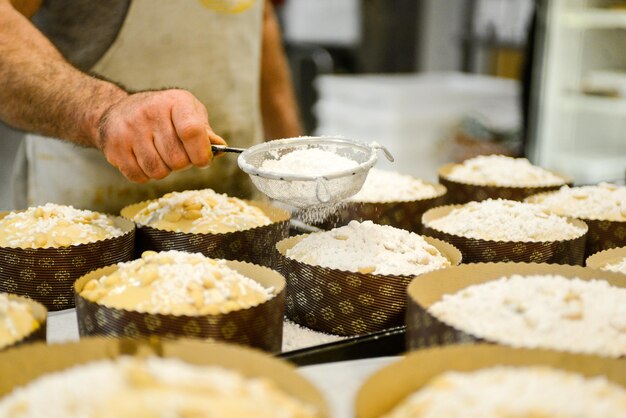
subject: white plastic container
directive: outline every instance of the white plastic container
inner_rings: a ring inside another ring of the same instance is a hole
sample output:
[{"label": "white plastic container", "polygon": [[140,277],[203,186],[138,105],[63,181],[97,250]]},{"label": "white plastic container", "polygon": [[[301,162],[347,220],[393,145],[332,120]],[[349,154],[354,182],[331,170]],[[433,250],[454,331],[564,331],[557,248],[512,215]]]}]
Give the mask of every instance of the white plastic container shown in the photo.
[{"label": "white plastic container", "polygon": [[520,121],[518,93],[519,89],[517,82],[497,78],[456,73],[428,73],[405,75],[322,76],[315,82],[321,96],[314,109],[318,122],[317,135],[339,135],[364,141],[377,141],[389,149],[396,159],[395,163],[380,162],[379,168],[391,169],[429,180],[436,180],[437,167],[450,160],[449,149],[444,143],[461,120],[468,115],[478,115],[493,125],[504,130],[519,129]]}]

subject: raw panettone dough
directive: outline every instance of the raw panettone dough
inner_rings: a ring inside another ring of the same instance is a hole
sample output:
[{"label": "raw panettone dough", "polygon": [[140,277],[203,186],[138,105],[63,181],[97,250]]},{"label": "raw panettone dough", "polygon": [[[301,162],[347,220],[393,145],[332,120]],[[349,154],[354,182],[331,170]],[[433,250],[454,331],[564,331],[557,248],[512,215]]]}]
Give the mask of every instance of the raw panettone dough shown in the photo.
[{"label": "raw panettone dough", "polygon": [[62,247],[95,242],[123,235],[123,231],[115,226],[113,219],[106,215],[86,210],[79,210],[72,207],[48,203],[42,206],[32,207],[22,212],[12,212],[0,220],[0,246],[18,248],[35,248]]},{"label": "raw panettone dough", "polygon": [[151,226],[158,229],[188,233],[225,233],[249,229],[260,226],[270,224],[271,220],[257,207],[249,204],[242,200],[219,193],[209,189],[169,193],[149,204],[135,215],[133,220],[139,224]]},{"label": "raw panettone dough", "polygon": [[585,234],[586,229],[572,224],[564,217],[548,213],[541,206],[521,202],[498,199],[490,199],[479,202],[470,202],[458,208],[454,209],[444,216],[426,223],[428,227],[450,234],[469,238],[498,241],[538,242],[547,241],[568,240],[580,237]]},{"label": "raw panettone dough", "polygon": [[432,185],[408,175],[372,168],[369,172],[362,188],[357,194],[350,198],[351,201],[376,203],[381,202],[390,202],[409,201],[427,199],[435,197],[439,195],[439,191]]},{"label": "raw panettone dough", "polygon": [[109,275],[87,281],[80,295],[89,300],[108,307],[156,314],[195,315],[217,314],[244,309],[260,304],[273,297],[272,288],[266,289],[257,282],[228,267],[225,261],[209,259],[200,254],[171,251],[157,253],[149,251],[144,253],[141,259],[118,264],[119,269]]},{"label": "raw panettone dough", "polygon": [[626,221],[626,187],[607,183],[601,183],[595,186],[570,187],[564,186],[556,192],[528,198],[541,205],[551,212],[560,215],[582,218],[623,222]]},{"label": "raw panettone dough", "polygon": [[133,418],[233,418],[246,417],[269,418],[281,417],[290,418],[313,418],[318,416],[316,409],[285,393],[267,378],[248,378],[234,371],[220,367],[191,365],[178,360],[152,357],[144,359],[121,357],[116,360],[102,360],[44,376],[15,391],[0,401],[0,416],[8,418]]},{"label": "raw panettone dough", "polygon": [[9,299],[7,294],[0,293],[0,349],[11,345],[21,340],[25,337],[33,332],[40,326],[33,313],[31,306],[19,300]]},{"label": "raw panettone dough", "polygon": [[617,357],[626,355],[626,289],[613,286],[603,280],[586,281],[550,275],[530,276],[513,275],[481,284],[470,286],[452,295],[446,295],[428,309],[429,313],[447,324],[472,335],[502,344],[528,348],[542,348]]},{"label": "raw panettone dough", "polygon": [[535,187],[564,185],[567,182],[562,178],[544,169],[533,165],[526,158],[513,158],[501,155],[491,155],[487,156],[478,156],[474,158],[466,160],[461,164],[454,165],[447,178],[456,182],[467,183],[491,186],[516,187]]},{"label": "raw panettone dough", "polygon": [[444,267],[450,266],[450,261],[439,252],[436,248],[425,241],[420,235],[404,230],[388,226],[378,225],[368,221],[363,222],[351,221],[348,225],[325,232],[312,234],[302,240],[286,252],[286,256],[307,264],[367,274],[396,275],[416,275]]},{"label": "raw panettone dough", "polygon": [[446,372],[432,379],[429,383],[406,399],[384,418],[432,418],[453,417],[476,418],[507,418],[520,417],[598,418],[626,416],[626,389],[609,381],[604,377],[588,378],[582,375],[563,370],[543,366],[525,367],[499,366],[471,372]]}]

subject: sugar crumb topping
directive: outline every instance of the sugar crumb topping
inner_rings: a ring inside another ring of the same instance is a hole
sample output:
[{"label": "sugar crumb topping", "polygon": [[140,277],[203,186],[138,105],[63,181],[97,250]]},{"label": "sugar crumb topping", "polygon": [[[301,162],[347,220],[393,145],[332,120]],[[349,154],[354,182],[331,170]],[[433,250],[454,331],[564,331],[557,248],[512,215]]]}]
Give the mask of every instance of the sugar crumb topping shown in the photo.
[{"label": "sugar crumb topping", "polygon": [[350,198],[351,201],[360,202],[390,202],[419,200],[437,197],[440,193],[434,186],[414,177],[391,171],[380,170],[372,167],[369,172],[365,182],[362,188],[357,194]]},{"label": "sugar crumb topping", "polygon": [[228,267],[226,261],[210,259],[202,255],[175,251],[157,253],[149,251],[144,253],[141,259],[117,264],[119,269],[108,275],[93,279],[85,285],[81,295],[87,299],[109,307],[152,313],[183,315],[201,315],[225,313],[255,306],[273,297],[273,288],[266,288],[256,281]]},{"label": "sugar crumb topping", "polygon": [[87,210],[80,210],[70,206],[49,203],[42,206],[32,207],[24,211],[12,212],[0,220],[0,246],[20,248],[36,248],[59,247],[89,243],[120,236],[125,233],[115,225],[112,218],[104,214]]},{"label": "sugar crumb topping", "polygon": [[626,221],[626,187],[607,183],[601,183],[594,186],[569,187],[567,186],[561,187],[558,191],[537,196],[531,196],[529,200],[539,204],[551,212],[556,214],[580,218],[596,219],[622,222]]},{"label": "sugar crumb topping", "polygon": [[9,395],[0,400],[0,416],[15,418],[90,418],[95,417],[122,418],[146,416],[157,418],[183,417],[208,418],[219,416],[268,418],[272,417],[299,418],[313,418],[318,416],[318,411],[313,407],[285,393],[269,379],[245,377],[236,371],[217,366],[204,366],[188,364],[176,359],[150,357],[145,359],[122,357],[115,360],[101,360],[43,376],[24,387],[16,389]]},{"label": "sugar crumb topping", "polygon": [[626,355],[626,289],[613,286],[603,280],[588,281],[575,278],[570,279],[556,275],[514,275],[467,287],[454,294],[446,295],[428,309],[431,314],[448,324],[467,333],[496,342],[517,347],[542,348],[618,357]]},{"label": "sugar crumb topping", "polygon": [[312,234],[308,236],[287,251],[286,256],[304,263],[347,271],[358,272],[365,274],[396,275],[416,275],[440,268],[450,266],[450,261],[439,252],[436,248],[425,241],[420,235],[404,230],[389,226],[377,225],[370,221],[361,222],[351,221],[348,225],[325,232]]},{"label": "sugar crumb topping", "polygon": [[528,203],[499,199],[490,199],[479,202],[470,202],[452,210],[446,215],[427,223],[428,227],[447,233],[469,238],[499,241],[539,242],[544,241],[567,240],[577,238],[585,234],[586,228],[580,227],[571,223],[564,217],[550,213],[540,206]]},{"label": "sugar crumb topping", "polygon": [[158,199],[151,202],[134,216],[134,220],[139,224],[152,226],[159,229],[189,233],[225,233],[243,230],[270,224],[272,220],[259,208],[249,204],[240,199],[217,193],[209,189],[169,193]]},{"label": "sugar crumb topping", "polygon": [[451,180],[463,183],[470,183],[499,186],[509,186],[516,187],[525,186],[534,187],[549,186],[556,186],[566,184],[564,179],[542,168],[532,165],[526,158],[516,158],[500,155],[488,155],[486,156],[479,156],[466,160],[460,164],[454,165],[447,177]]},{"label": "sugar crumb topping", "polygon": [[499,418],[522,417],[556,417],[571,418],[578,417],[597,418],[626,416],[626,390],[602,376],[586,377],[580,374],[545,366],[516,367],[512,366],[496,366],[469,372],[449,371],[435,377],[417,392],[413,393],[384,418],[418,418],[463,417]]}]

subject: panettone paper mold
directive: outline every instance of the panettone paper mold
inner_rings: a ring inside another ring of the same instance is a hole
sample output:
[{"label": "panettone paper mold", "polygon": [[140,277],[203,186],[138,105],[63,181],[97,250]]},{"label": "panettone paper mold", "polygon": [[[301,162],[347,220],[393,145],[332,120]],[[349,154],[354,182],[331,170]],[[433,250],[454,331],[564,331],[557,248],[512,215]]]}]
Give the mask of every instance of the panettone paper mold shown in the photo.
[{"label": "panettone paper mold", "polygon": [[617,287],[626,288],[626,277],[620,274],[595,270],[578,266],[525,263],[479,263],[458,266],[439,271],[430,272],[413,280],[407,288],[406,341],[408,351],[421,349],[429,347],[456,344],[470,344],[482,342],[488,342],[497,345],[501,344],[472,335],[446,323],[428,312],[429,307],[439,301],[447,294],[454,294],[463,289],[472,285],[480,284],[514,275],[560,275],[567,278],[579,278],[583,280],[604,280]]},{"label": "panettone paper mold", "polygon": [[[576,217],[587,224],[589,230],[587,235],[585,251],[585,258],[601,251],[613,248],[626,246],[626,221],[614,221],[592,218]],[[538,193],[524,200],[529,203],[540,203],[549,193]]]},{"label": "panettone paper mold", "polygon": [[82,364],[127,355],[144,358],[154,356],[165,358],[175,358],[191,364],[203,366],[218,366],[233,370],[247,377],[253,378],[257,377],[269,379],[277,385],[279,389],[305,403],[314,406],[319,412],[320,418],[330,418],[329,409],[323,396],[315,386],[297,372],[294,366],[256,350],[231,344],[214,343],[192,340],[164,341],[154,341],[122,339],[118,340],[98,337],[82,339],[80,342],[48,345],[42,342],[0,352],[0,376],[11,376],[11,379],[0,379],[0,397],[9,394],[15,389],[49,373],[58,372]]},{"label": "panettone paper mold", "polygon": [[424,183],[435,187],[437,194],[433,197],[415,200],[405,201],[373,202],[364,202],[346,201],[339,206],[336,213],[332,215],[325,221],[314,225],[327,230],[348,224],[351,220],[362,221],[370,220],[377,224],[391,226],[417,233],[421,233],[422,229],[422,217],[423,213],[432,208],[444,204],[447,191],[445,187],[436,183],[426,182]]},{"label": "panettone paper mold", "polygon": [[[160,251],[176,250],[197,253],[201,253],[207,257],[232,260],[244,261],[269,267],[274,267],[271,248],[278,242],[288,236],[290,215],[288,212],[265,203],[256,201],[244,201],[259,208],[271,219],[271,224],[234,232],[213,234],[209,233],[188,233],[169,231],[155,228],[147,225],[137,224],[136,253],[138,255],[147,250]],[[122,209],[121,214],[126,219],[132,220],[137,213],[153,201],[153,200],[133,204]]]},{"label": "panettone paper mold", "polygon": [[469,182],[460,182],[450,179],[449,176],[456,163],[450,163],[439,168],[438,173],[439,182],[447,188],[446,201],[447,204],[461,204],[473,201],[479,201],[498,198],[511,200],[522,201],[529,196],[539,193],[557,190],[564,185],[572,185],[574,180],[559,173],[549,171],[553,174],[563,179],[564,183],[560,185],[538,186],[525,185],[515,186],[504,186],[488,185]]},{"label": "panettone paper mold", "polygon": [[[287,280],[286,316],[293,321],[311,329],[326,333],[345,336],[361,335],[403,325],[406,306],[406,288],[415,276],[384,275],[366,274],[335,269],[303,263],[286,256],[287,251],[309,234],[284,239],[275,246],[280,270]],[[454,266],[461,263],[461,253],[451,245],[436,239],[425,237],[426,241],[437,248]]]},{"label": "panettone paper mold", "polygon": [[256,281],[266,288],[273,288],[273,298],[250,308],[214,315],[175,315],[155,314],[108,307],[88,300],[80,295],[85,284],[92,279],[101,277],[117,270],[118,266],[111,266],[91,272],[78,280],[74,286],[80,337],[91,336],[102,336],[140,339],[147,338],[165,339],[190,338],[239,344],[256,348],[273,353],[281,352],[286,285],[285,278],[277,272],[266,267],[238,261],[227,261],[227,265],[243,275]]},{"label": "panettone paper mold", "polygon": [[[53,311],[74,308],[73,284],[80,277],[93,270],[116,263],[132,260],[134,250],[135,230],[135,224],[120,217],[113,217],[115,226],[121,229],[124,233],[120,236],[85,244],[71,245],[66,247],[33,249],[27,248],[0,247],[0,292],[4,292],[26,296],[43,304],[48,310]],[[8,212],[0,214],[0,218],[6,216]]]},{"label": "panettone paper mold", "polygon": [[423,235],[434,237],[451,244],[461,251],[464,263],[495,262],[519,262],[582,265],[584,261],[585,245],[587,234],[587,225],[580,220],[568,218],[568,222],[586,231],[579,237],[568,240],[542,241],[538,242],[524,241],[499,241],[470,238],[445,232],[429,227],[430,222],[445,216],[455,209],[463,207],[463,204],[442,206],[428,210],[423,216]]},{"label": "panettone paper mold", "polygon": [[607,265],[619,263],[626,258],[626,246],[622,247],[613,248],[601,251],[594,254],[590,256],[586,259],[586,267],[599,270],[603,270]]},{"label": "panettone paper mold", "polygon": [[368,378],[358,391],[355,401],[356,418],[378,418],[390,412],[411,394],[419,390],[437,376],[448,371],[470,372],[497,366],[517,366],[521,367],[544,366],[581,374],[587,377],[604,376],[610,381],[626,388],[626,364],[623,360],[609,359],[588,355],[564,353],[554,351],[533,349],[521,349],[481,344],[471,346],[463,345],[430,348],[414,352],[380,370]]},{"label": "panettone paper mold", "polygon": [[47,322],[47,310],[44,305],[27,297],[12,294],[8,294],[8,299],[27,304],[31,307],[31,311],[37,323],[37,327],[22,338],[9,345],[0,348],[0,351],[26,344],[38,341],[46,342]]}]

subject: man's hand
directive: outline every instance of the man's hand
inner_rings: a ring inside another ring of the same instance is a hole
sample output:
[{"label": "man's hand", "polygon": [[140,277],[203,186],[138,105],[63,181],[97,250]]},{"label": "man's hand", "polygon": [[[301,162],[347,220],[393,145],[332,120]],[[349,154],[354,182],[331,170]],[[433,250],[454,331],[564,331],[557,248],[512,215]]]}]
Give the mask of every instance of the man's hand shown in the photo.
[{"label": "man's hand", "polygon": [[205,167],[211,163],[212,157],[211,144],[226,145],[225,141],[213,132],[209,124],[206,108],[189,92],[182,90],[163,90],[165,91],[144,92],[129,95],[110,107],[102,116],[99,123],[99,140],[97,145],[102,151],[110,164],[116,167],[131,181],[141,183],[154,179],[162,179],[173,171],[185,169],[190,166]]},{"label": "man's hand", "polygon": [[[0,119],[17,128],[69,141],[81,145],[99,148],[110,163],[119,169],[129,180],[142,183],[152,179],[162,179],[170,173],[193,165],[203,167],[210,164],[212,157],[211,144],[225,145],[224,140],[214,133],[209,124],[205,107],[189,92],[182,90],[169,90],[129,94],[117,85],[81,72],[68,63],[46,37],[35,28],[20,12],[34,11],[41,0],[0,0]],[[19,8],[13,7],[11,1],[15,1]]]}]

